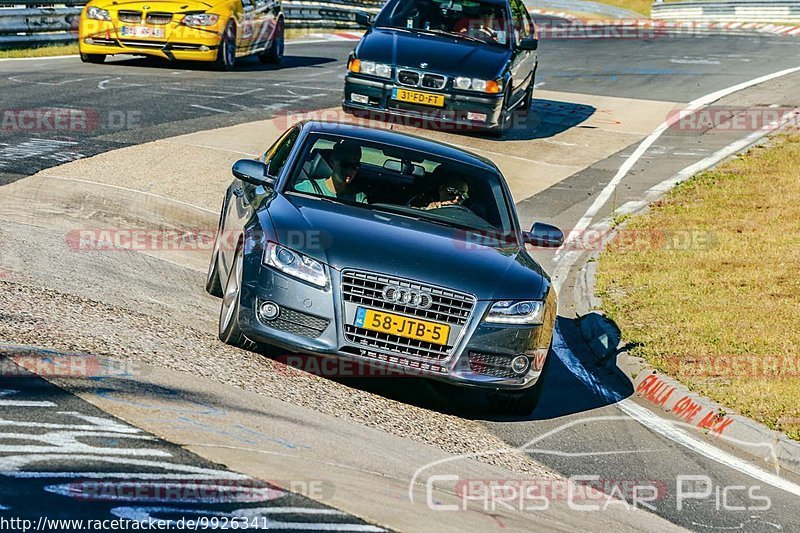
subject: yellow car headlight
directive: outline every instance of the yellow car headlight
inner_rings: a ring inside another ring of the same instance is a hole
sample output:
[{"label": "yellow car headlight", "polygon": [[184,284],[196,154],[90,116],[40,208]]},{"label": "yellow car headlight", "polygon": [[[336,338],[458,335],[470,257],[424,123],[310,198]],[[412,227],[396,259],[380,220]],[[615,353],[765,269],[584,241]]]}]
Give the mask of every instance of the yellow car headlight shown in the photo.
[{"label": "yellow car headlight", "polygon": [[198,14],[190,14],[185,16],[182,20],[182,24],[189,26],[211,26],[217,23],[219,19],[219,15],[213,14],[203,13]]},{"label": "yellow car headlight", "polygon": [[108,11],[97,7],[92,6],[87,9],[86,14],[87,18],[95,20],[111,21],[110,15]]}]

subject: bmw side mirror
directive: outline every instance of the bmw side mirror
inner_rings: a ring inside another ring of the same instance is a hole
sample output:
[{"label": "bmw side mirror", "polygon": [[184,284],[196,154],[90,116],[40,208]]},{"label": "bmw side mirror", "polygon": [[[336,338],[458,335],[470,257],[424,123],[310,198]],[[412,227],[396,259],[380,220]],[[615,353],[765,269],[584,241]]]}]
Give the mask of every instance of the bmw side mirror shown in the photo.
[{"label": "bmw side mirror", "polygon": [[519,49],[522,50],[534,51],[538,49],[539,40],[534,37],[526,37],[528,38],[521,39],[518,46]]},{"label": "bmw side mirror", "polygon": [[363,27],[367,27],[371,26],[374,20],[372,16],[365,12],[356,12],[354,15],[355,21],[358,25]]},{"label": "bmw side mirror", "polygon": [[534,246],[549,248],[558,248],[564,243],[564,234],[560,229],[552,225],[540,222],[534,223],[530,232],[525,233],[525,242]]},{"label": "bmw side mirror", "polygon": [[274,185],[275,179],[267,175],[267,167],[262,162],[250,159],[242,159],[233,164],[232,171],[233,176],[252,185],[270,187]]}]

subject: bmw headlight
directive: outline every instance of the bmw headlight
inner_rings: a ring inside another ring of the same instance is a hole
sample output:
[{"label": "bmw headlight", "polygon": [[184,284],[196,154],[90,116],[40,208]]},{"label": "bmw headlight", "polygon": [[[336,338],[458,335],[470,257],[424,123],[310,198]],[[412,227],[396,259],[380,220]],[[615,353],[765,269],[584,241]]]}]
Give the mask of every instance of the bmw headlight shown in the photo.
[{"label": "bmw headlight", "polygon": [[86,12],[86,16],[90,19],[106,21],[111,21],[110,15],[108,11],[94,6],[90,6]]},{"label": "bmw headlight", "polygon": [[263,261],[264,264],[275,268],[288,275],[308,282],[319,287],[323,287],[327,286],[329,279],[322,263],[308,256],[277,244],[269,241],[265,251]]},{"label": "bmw headlight", "polygon": [[189,26],[211,26],[216,24],[219,18],[219,16],[215,14],[199,13],[201,14],[190,14],[185,16],[182,20],[182,24]]},{"label": "bmw headlight", "polygon": [[455,88],[463,90],[469,90],[493,94],[502,92],[503,88],[503,79],[493,80],[485,80],[477,78],[457,77],[454,81]]},{"label": "bmw headlight", "polygon": [[543,301],[532,300],[530,301],[499,301],[493,304],[484,320],[485,322],[503,324],[528,325],[537,325],[542,324],[545,310],[545,305]]},{"label": "bmw headlight", "polygon": [[349,70],[353,72],[385,78],[391,78],[392,70],[391,65],[369,61],[361,61],[357,59],[352,59],[348,66]]}]

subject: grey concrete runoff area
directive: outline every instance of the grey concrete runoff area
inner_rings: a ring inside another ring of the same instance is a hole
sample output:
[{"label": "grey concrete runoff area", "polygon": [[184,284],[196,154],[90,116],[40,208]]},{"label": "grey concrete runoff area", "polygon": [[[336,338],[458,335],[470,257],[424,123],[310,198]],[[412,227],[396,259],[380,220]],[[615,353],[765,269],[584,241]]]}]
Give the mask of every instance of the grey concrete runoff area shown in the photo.
[{"label": "grey concrete runoff area", "polygon": [[[597,365],[603,349],[616,349],[615,332],[581,318],[592,310],[590,251],[530,249],[560,289],[557,332],[541,402],[528,418],[489,416],[468,394],[448,394],[424,379],[328,378],[291,369],[279,360],[224,345],[216,337],[219,302],[203,291],[209,250],[85,251],[75,246],[75,236],[87,228],[214,231],[234,160],[260,155],[291,123],[303,118],[339,119],[345,60],[356,42],[341,36],[289,43],[282,68],[244,60],[231,72],[123,57],[91,66],[74,57],[0,62],[1,110],[79,108],[92,118],[90,129],[0,129],[0,530],[84,530],[89,520],[138,522],[166,520],[174,527],[236,527],[328,531],[728,531],[791,531],[800,529],[800,472],[792,467],[791,444],[741,418],[717,432],[700,431],[635,393],[644,376],[625,365]],[[752,130],[663,126],[676,112],[708,106],[731,110],[800,107],[800,39],[762,35],[678,35],[652,39],[543,39],[531,122],[500,140],[481,135],[400,128],[463,147],[492,159],[507,177],[523,226],[539,219],[565,229],[602,230],[615,210],[638,211],[690,170],[703,168],[764,139]],[[468,490],[493,481],[537,488],[543,497],[486,501]],[[575,493],[576,481],[596,487]]]}]

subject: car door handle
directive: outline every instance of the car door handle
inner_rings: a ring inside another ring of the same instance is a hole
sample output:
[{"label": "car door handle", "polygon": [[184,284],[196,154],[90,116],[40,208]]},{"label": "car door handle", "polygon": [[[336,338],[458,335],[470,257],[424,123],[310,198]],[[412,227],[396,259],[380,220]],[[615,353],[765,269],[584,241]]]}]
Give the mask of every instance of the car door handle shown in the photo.
[{"label": "car door handle", "polygon": [[237,188],[232,191],[235,196],[239,198],[241,198],[244,196],[244,192],[242,188]]}]

